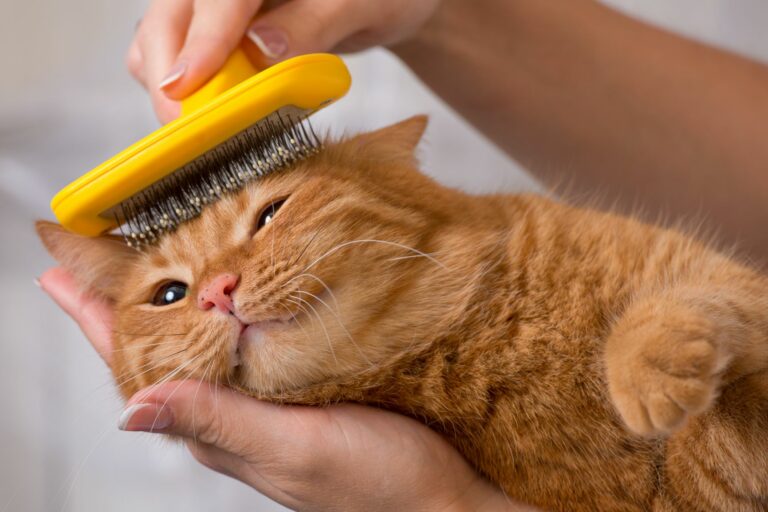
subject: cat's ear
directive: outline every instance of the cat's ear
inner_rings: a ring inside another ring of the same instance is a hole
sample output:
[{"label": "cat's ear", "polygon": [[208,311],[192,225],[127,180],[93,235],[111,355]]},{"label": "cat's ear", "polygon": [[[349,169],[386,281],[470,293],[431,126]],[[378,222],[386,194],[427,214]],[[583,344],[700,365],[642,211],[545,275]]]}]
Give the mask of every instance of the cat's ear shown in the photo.
[{"label": "cat's ear", "polygon": [[36,221],[35,226],[38,235],[51,256],[73,275],[80,286],[108,299],[116,299],[119,291],[121,277],[124,273],[127,265],[133,264],[140,253],[126,244],[120,237],[108,235],[96,237],[86,237],[69,232],[58,224],[46,221]]},{"label": "cat's ear", "polygon": [[370,132],[356,136],[348,141],[352,145],[357,148],[362,149],[368,154],[373,154],[385,160],[389,159],[400,160],[410,163],[415,160],[415,151],[425,132],[429,118],[425,115],[417,115],[392,125]]}]

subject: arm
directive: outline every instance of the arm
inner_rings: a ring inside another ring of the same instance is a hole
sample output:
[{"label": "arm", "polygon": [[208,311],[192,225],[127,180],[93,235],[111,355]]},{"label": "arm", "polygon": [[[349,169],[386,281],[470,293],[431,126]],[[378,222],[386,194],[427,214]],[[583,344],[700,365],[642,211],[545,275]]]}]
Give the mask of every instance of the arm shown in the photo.
[{"label": "arm", "polygon": [[768,117],[768,67],[734,55],[678,37],[629,18],[592,1],[544,2],[536,0],[485,0],[481,2],[446,0],[418,35],[394,47],[394,51],[431,88],[496,143],[550,185],[565,182],[574,193],[591,195],[596,191],[625,210],[637,205],[678,216],[704,216],[732,242],[738,241],[758,260],[768,255],[768,169],[768,146],[765,142],[765,124]]}]

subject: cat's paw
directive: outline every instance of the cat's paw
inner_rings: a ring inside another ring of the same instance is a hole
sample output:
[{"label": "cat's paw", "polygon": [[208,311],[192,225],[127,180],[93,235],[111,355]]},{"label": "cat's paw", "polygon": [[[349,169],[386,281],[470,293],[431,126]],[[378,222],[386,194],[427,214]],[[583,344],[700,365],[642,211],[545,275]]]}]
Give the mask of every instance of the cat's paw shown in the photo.
[{"label": "cat's paw", "polygon": [[719,390],[720,374],[727,364],[728,360],[716,343],[696,333],[657,328],[646,328],[625,334],[625,338],[607,347],[606,359],[609,391],[615,405],[628,428],[641,436],[651,437],[668,435],[683,426],[689,417],[705,411],[713,403]]}]

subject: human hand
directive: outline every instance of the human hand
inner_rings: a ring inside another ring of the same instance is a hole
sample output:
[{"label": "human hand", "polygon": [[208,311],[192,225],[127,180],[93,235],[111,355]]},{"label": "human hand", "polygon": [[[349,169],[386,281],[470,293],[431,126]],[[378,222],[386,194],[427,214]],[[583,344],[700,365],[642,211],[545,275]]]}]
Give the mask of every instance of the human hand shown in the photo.
[{"label": "human hand", "polygon": [[168,122],[179,115],[179,101],[205,83],[221,66],[236,46],[244,42],[243,49],[256,61],[268,65],[299,54],[330,51],[344,52],[355,51],[378,45],[391,45],[409,38],[433,15],[441,0],[422,0],[415,2],[404,0],[298,0],[276,1],[252,0],[154,0],[139,25],[127,55],[127,65],[132,74],[150,93],[155,111],[162,122]]},{"label": "human hand", "polygon": [[[164,433],[181,437],[195,458],[208,467],[246,483],[270,498],[292,509],[312,511],[337,510],[503,510],[520,511],[529,509],[511,503],[500,490],[480,477],[442,437],[415,420],[383,410],[348,404],[324,408],[276,405],[251,398],[231,390],[198,381],[178,381],[148,388],[139,392],[130,399],[119,421],[122,430]],[[71,276],[61,268],[53,268],[40,277],[41,286],[80,326],[95,348],[108,364],[110,360],[112,315],[110,305],[80,292]]]}]

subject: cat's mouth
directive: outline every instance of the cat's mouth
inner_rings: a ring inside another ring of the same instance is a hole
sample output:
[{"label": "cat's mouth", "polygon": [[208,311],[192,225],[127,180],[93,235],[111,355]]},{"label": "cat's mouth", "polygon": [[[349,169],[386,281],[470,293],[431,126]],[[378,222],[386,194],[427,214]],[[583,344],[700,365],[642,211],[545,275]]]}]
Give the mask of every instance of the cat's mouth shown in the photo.
[{"label": "cat's mouth", "polygon": [[234,369],[242,363],[242,353],[247,347],[263,343],[271,331],[288,327],[294,322],[295,315],[286,316],[254,321],[249,323],[244,321],[238,317],[236,317],[240,324],[240,330],[231,347],[230,358],[230,368]]}]

